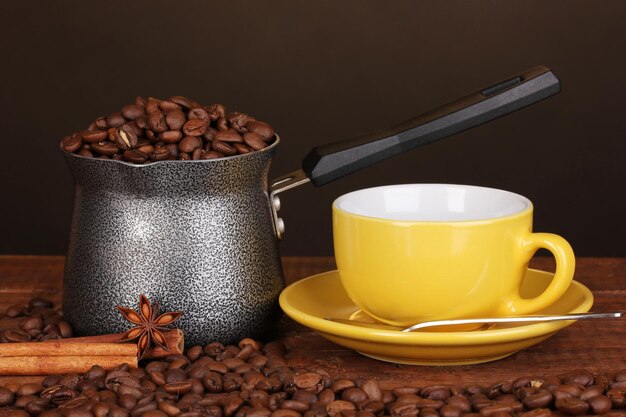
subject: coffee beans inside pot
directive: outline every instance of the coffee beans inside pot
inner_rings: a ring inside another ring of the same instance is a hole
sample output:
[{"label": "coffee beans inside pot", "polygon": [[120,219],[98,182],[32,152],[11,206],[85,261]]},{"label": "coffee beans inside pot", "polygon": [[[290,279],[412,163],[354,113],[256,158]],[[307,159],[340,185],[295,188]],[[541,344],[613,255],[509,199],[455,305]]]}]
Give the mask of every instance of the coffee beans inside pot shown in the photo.
[{"label": "coffee beans inside pot", "polygon": [[225,106],[221,104],[203,105],[182,96],[173,96],[166,100],[137,97],[134,103],[123,106],[120,112],[115,112],[105,117],[99,117],[84,130],[65,137],[60,141],[60,146],[64,151],[86,157],[118,160],[138,164],[142,164],[167,160],[205,160],[245,154],[263,149],[273,143],[276,137],[273,129],[269,124],[244,113],[236,112],[227,113]]}]

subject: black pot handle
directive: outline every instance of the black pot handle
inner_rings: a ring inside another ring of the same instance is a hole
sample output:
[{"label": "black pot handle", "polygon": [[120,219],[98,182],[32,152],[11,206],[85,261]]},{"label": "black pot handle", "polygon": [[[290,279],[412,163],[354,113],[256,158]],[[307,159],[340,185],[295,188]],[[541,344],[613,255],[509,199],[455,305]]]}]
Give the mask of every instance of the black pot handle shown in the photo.
[{"label": "black pot handle", "polygon": [[560,91],[560,83],[556,76],[545,66],[539,66],[491,86],[454,101],[437,109],[380,132],[316,147],[311,150],[302,162],[302,170],[315,186],[323,185],[378,162],[401,153],[433,142],[482,124],[549,97]]},{"label": "black pot handle", "polygon": [[277,214],[280,207],[279,193],[310,181],[317,186],[323,185],[380,161],[417,147],[425,145],[479,125],[552,96],[560,91],[560,81],[546,66],[538,66],[501,82],[454,101],[435,110],[380,132],[316,147],[309,152],[302,162],[302,169],[271,181],[270,194],[276,235],[280,239],[284,230],[284,224]]}]

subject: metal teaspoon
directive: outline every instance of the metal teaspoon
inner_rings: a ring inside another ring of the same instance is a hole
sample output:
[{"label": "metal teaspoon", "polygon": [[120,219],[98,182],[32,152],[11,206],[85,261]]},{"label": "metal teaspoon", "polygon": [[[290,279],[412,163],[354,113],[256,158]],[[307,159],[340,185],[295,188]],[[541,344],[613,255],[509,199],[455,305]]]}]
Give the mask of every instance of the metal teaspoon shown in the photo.
[{"label": "metal teaspoon", "polygon": [[399,330],[402,332],[410,332],[421,329],[442,326],[472,324],[487,324],[510,323],[545,322],[567,320],[599,319],[604,318],[618,318],[623,316],[623,312],[609,312],[605,313],[586,313],[555,315],[514,316],[507,317],[456,319],[431,321],[419,323],[404,329],[400,327],[381,323],[372,323],[348,319],[336,318],[326,318],[326,320],[365,327],[395,330]]}]

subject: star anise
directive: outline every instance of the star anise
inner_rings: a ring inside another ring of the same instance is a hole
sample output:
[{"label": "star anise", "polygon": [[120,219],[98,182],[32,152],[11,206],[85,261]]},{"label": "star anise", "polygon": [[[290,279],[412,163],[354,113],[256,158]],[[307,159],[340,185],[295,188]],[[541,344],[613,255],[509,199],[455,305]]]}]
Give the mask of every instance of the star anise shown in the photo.
[{"label": "star anise", "polygon": [[129,308],[116,306],[125,319],[138,326],[129,330],[122,336],[121,341],[125,341],[138,339],[138,356],[141,360],[147,349],[155,344],[165,350],[170,350],[166,345],[166,340],[162,332],[169,330],[165,326],[172,324],[182,316],[183,312],[167,312],[159,315],[160,306],[157,302],[153,306],[145,295],[141,294],[138,312]]}]

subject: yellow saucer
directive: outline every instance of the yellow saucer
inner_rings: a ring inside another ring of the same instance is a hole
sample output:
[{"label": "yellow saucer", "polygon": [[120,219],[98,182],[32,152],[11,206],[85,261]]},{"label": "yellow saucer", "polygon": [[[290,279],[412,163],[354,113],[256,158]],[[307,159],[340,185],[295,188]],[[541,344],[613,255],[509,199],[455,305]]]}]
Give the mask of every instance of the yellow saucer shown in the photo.
[{"label": "yellow saucer", "polygon": [[[280,305],[286,314],[297,322],[314,330],[323,337],[337,344],[357,351],[366,356],[385,361],[403,364],[426,365],[450,365],[473,364],[497,360],[543,341],[559,330],[570,325],[575,321],[560,321],[519,325],[494,326],[486,330],[447,332],[422,332],[404,333],[393,330],[381,330],[334,322],[324,319],[329,317],[372,321],[349,299],[340,281],[337,270],[324,273],[306,278],[290,285],[280,295]],[[559,314],[588,312],[593,304],[593,296],[590,290],[579,282],[574,281],[560,300],[536,314]],[[553,277],[553,273],[528,269],[521,292],[524,297],[532,297],[542,292]]]}]

